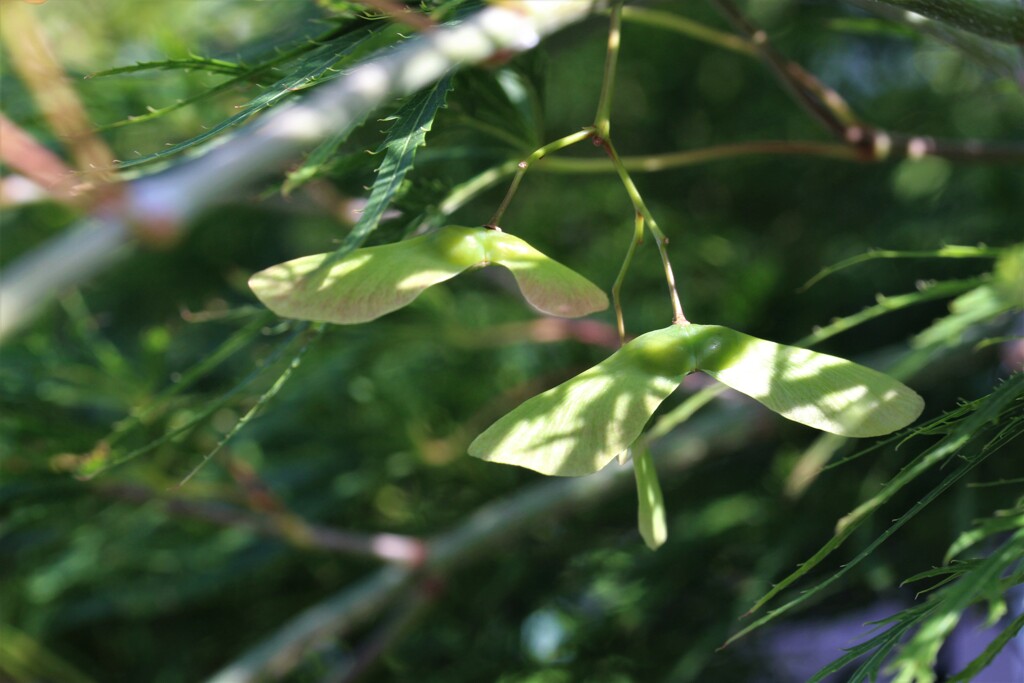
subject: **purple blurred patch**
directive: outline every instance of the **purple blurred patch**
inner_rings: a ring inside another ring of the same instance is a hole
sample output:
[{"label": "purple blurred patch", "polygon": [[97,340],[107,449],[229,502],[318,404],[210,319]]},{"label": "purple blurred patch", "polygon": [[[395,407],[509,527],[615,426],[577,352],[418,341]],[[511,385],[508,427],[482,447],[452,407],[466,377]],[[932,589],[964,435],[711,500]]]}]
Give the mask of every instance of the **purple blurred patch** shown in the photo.
[{"label": "purple blurred patch", "polygon": [[[868,623],[889,617],[907,606],[897,601],[880,601],[863,610],[845,613],[830,619],[812,619],[780,625],[763,636],[756,646],[759,655],[768,663],[769,671],[754,683],[804,683],[826,665],[845,654],[845,650],[861,643],[880,632],[880,626]],[[1009,618],[989,629],[984,626],[984,615],[972,610],[965,616],[941,651],[937,667],[942,678],[959,672],[978,656],[1007,625]],[[1024,634],[1020,634],[995,657],[991,664],[973,679],[973,683],[1024,683]],[[844,683],[862,662],[863,658],[825,679],[826,683]],[[891,681],[893,676],[883,675],[878,678],[879,683]]]}]

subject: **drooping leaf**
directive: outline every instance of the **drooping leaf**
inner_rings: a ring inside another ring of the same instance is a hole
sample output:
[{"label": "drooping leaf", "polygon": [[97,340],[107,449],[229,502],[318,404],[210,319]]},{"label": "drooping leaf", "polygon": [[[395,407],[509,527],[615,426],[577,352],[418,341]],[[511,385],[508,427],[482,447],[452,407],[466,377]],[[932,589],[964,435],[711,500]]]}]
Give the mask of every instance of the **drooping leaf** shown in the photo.
[{"label": "drooping leaf", "polygon": [[682,328],[694,342],[698,369],[736,390],[757,400],[770,409],[791,420],[831,433],[853,437],[867,437],[888,434],[912,423],[923,411],[924,401],[909,388],[887,375],[842,358],[759,339],[721,326],[690,325]]},{"label": "drooping leaf", "polygon": [[517,465],[550,475],[565,476],[581,476],[598,471],[636,440],[654,411],[676,388],[689,368],[674,351],[676,335],[668,328],[641,335],[604,361],[562,384],[528,400],[497,421],[475,439],[469,448],[469,454],[487,461]]},{"label": "drooping leaf", "polygon": [[541,312],[564,317],[579,317],[608,308],[608,299],[604,292],[591,282],[566,266],[551,259],[521,239],[505,232],[491,231],[486,238],[489,249],[488,254],[493,262],[505,267],[512,272],[526,300]]},{"label": "drooping leaf", "polygon": [[561,315],[585,315],[607,306],[607,298],[593,283],[534,249],[521,239],[489,229],[448,226],[434,233],[393,244],[356,250],[342,256],[335,254],[311,255],[273,266],[252,276],[248,284],[258,298],[270,309],[283,317],[342,324],[352,324],[366,322],[408,305],[428,287],[452,278],[468,268],[511,262],[514,267],[526,272],[527,297],[538,309]]},{"label": "drooping leaf", "polygon": [[638,529],[645,543],[650,549],[655,550],[665,543],[668,534],[663,496],[650,453],[645,446],[636,450],[633,460],[638,492]]}]

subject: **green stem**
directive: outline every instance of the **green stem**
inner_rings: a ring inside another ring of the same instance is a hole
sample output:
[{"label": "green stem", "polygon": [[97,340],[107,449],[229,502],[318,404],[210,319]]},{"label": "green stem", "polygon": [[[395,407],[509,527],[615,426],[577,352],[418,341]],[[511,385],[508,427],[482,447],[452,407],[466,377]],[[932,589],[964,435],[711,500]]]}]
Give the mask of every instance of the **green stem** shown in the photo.
[{"label": "green stem", "polygon": [[636,211],[646,220],[647,226],[655,240],[662,262],[674,313],[673,324],[687,324],[688,322],[684,314],[678,294],[674,276],[667,252],[668,239],[660,229],[656,221],[643,200],[638,190],[610,140],[604,139],[602,144],[613,164]]},{"label": "green stem", "polygon": [[[656,172],[745,156],[766,155],[808,155],[847,161],[857,161],[862,160],[853,148],[845,144],[810,141],[779,141],[770,140],[718,145],[700,149],[650,155],[626,157],[621,158],[622,165],[630,172]],[[562,173],[601,173],[614,172],[615,168],[608,158],[582,158],[550,157],[537,166],[539,171]]]},{"label": "green stem", "polygon": [[643,241],[644,219],[638,212],[635,217],[635,230],[620,270],[613,284],[611,291],[616,318],[620,344],[625,344],[626,335],[620,295],[622,285],[631,262],[637,246]]},{"label": "green stem", "polygon": [[623,18],[629,21],[674,31],[683,35],[739,53],[756,56],[756,48],[749,42],[730,33],[710,28],[701,24],[672,13],[639,7],[631,6],[623,9]]},{"label": "green stem", "polygon": [[443,216],[449,216],[479,194],[497,183],[503,178],[515,172],[517,168],[517,163],[514,159],[499,165],[488,169],[453,188],[446,198],[438,206],[438,212]]},{"label": "green stem", "polygon": [[621,24],[623,8],[623,0],[619,0],[612,6],[608,43],[601,90],[594,122],[594,128],[599,138],[608,138],[610,134],[610,117],[617,60],[621,41]]},{"label": "green stem", "polygon": [[531,165],[549,154],[557,151],[588,138],[593,135],[593,128],[589,127],[563,137],[537,149],[530,156],[516,164],[517,172],[504,198],[487,225],[499,227],[499,222],[514,196],[523,177]]},{"label": "green stem", "polygon": [[504,128],[481,121],[465,115],[459,115],[455,119],[458,123],[467,127],[474,128],[494,138],[502,141],[508,144],[519,153],[533,146],[505,130]]}]

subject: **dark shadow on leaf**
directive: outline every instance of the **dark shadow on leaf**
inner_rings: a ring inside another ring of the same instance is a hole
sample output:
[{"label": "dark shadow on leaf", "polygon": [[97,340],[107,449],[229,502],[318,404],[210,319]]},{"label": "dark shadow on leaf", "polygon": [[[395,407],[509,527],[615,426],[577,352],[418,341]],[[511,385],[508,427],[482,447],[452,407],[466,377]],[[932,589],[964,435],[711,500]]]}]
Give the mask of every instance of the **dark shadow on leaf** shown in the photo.
[{"label": "dark shadow on leaf", "polygon": [[608,359],[570,380],[527,401],[497,421],[470,445],[469,454],[485,460],[523,466],[549,475],[580,476],[598,471],[635,441],[656,409],[681,382],[683,374],[661,374],[644,365],[628,346]]}]

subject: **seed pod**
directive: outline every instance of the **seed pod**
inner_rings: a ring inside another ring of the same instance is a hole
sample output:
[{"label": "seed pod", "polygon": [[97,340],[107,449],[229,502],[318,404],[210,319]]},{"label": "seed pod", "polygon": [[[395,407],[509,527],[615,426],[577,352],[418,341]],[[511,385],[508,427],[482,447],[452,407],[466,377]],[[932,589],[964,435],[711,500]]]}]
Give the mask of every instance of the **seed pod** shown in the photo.
[{"label": "seed pod", "polygon": [[339,258],[329,254],[306,256],[265,269],[250,278],[249,287],[266,306],[283,317],[343,324],[352,324],[370,321],[407,305],[429,287],[452,278],[469,268],[494,264],[506,266],[513,272],[527,300],[542,312],[564,316],[581,316],[606,308],[609,302],[603,292],[587,279],[541,253],[519,238],[497,231],[449,225],[431,234],[388,245],[359,249]]},{"label": "seed pod", "polygon": [[841,358],[759,339],[722,326],[676,325],[639,336],[604,361],[572,379],[521,404],[482,433],[469,447],[469,454],[485,460],[518,465],[551,475],[578,476],[596,472],[633,444],[656,409],[670,395],[685,375],[698,369],[758,401],[784,417],[818,429],[852,438],[884,435],[913,423],[923,409],[923,400],[905,385],[883,374]]}]

